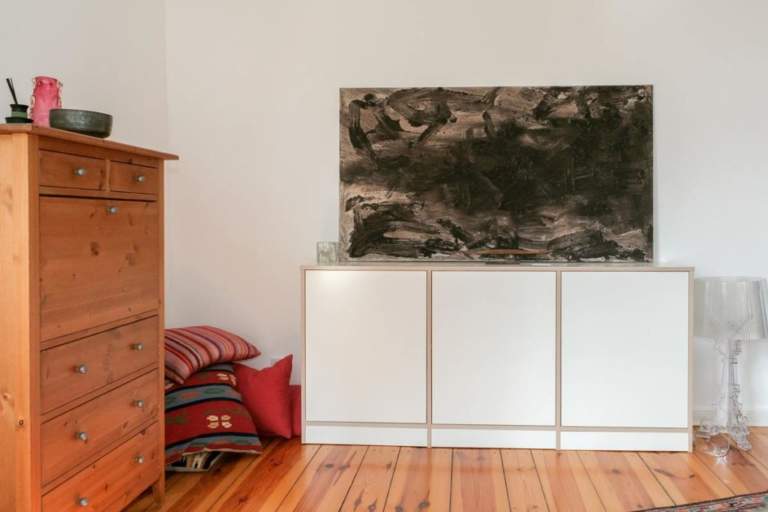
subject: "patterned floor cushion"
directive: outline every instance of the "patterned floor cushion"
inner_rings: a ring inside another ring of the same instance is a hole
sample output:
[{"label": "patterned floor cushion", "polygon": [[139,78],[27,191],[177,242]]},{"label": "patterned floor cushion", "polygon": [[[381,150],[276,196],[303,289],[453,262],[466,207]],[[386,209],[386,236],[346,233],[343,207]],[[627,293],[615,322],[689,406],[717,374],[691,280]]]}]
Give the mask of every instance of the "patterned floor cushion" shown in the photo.
[{"label": "patterned floor cushion", "polygon": [[166,390],[166,463],[171,464],[188,455],[205,451],[224,451],[256,454],[261,453],[262,446],[256,431],[252,418],[242,402],[241,395],[235,390],[236,378],[231,364],[221,364],[208,367],[192,375],[182,384],[174,384]]}]

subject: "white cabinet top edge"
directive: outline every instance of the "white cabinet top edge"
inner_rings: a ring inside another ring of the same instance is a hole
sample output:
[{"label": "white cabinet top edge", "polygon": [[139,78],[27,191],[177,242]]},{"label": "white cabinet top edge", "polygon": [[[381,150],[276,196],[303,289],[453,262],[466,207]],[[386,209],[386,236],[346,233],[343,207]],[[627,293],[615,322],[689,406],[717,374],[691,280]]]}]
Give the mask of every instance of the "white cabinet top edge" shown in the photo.
[{"label": "white cabinet top edge", "polygon": [[655,264],[598,263],[590,264],[579,263],[569,264],[549,264],[545,263],[537,264],[522,264],[478,263],[474,264],[460,263],[360,263],[347,263],[335,265],[301,265],[301,271],[419,271],[425,272],[430,271],[514,271],[583,272],[694,272],[694,266],[667,266]]}]

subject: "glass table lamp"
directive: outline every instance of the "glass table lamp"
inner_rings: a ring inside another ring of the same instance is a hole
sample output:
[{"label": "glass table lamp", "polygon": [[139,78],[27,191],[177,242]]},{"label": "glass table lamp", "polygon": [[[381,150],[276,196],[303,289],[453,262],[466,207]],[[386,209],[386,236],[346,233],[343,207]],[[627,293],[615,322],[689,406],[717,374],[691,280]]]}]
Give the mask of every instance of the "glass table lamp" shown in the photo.
[{"label": "glass table lamp", "polygon": [[702,420],[698,435],[709,437],[728,433],[739,448],[747,450],[751,449],[747,419],[743,413],[740,395],[738,364],[743,342],[768,338],[768,316],[766,308],[766,295],[768,284],[764,278],[742,277],[713,277],[695,279],[695,336],[712,340],[719,362],[719,385],[711,416]]}]

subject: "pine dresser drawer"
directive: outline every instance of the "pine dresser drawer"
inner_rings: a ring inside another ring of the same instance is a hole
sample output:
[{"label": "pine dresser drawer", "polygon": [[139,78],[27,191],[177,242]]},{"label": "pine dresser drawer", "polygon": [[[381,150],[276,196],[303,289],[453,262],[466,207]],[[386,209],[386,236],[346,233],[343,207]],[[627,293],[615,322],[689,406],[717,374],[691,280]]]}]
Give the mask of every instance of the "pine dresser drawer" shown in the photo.
[{"label": "pine dresser drawer", "polygon": [[69,411],[43,424],[41,428],[42,470],[42,479],[44,486],[76,467],[79,463],[96,455],[136,429],[158,417],[160,404],[158,374],[155,370],[76,408]]},{"label": "pine dresser drawer", "polygon": [[90,190],[103,190],[105,183],[105,160],[101,159],[46,151],[40,151],[40,163],[39,182],[40,186]]},{"label": "pine dresser drawer", "polygon": [[88,510],[101,512],[122,510],[145,489],[158,479],[162,470],[162,456],[160,452],[159,425],[155,423],[45,495],[42,501],[43,512],[63,512]]},{"label": "pine dresser drawer", "polygon": [[110,190],[118,192],[149,194],[155,195],[158,193],[159,175],[159,169],[125,163],[117,162],[112,162],[110,173]]},{"label": "pine dresser drawer", "polygon": [[45,350],[41,354],[41,394],[42,412],[46,413],[150,366],[157,365],[159,328],[157,317],[152,317]]},{"label": "pine dresser drawer", "polygon": [[40,197],[40,251],[41,339],[46,340],[88,329],[159,308],[160,302],[159,276],[160,266],[159,210],[156,202],[56,197]]}]

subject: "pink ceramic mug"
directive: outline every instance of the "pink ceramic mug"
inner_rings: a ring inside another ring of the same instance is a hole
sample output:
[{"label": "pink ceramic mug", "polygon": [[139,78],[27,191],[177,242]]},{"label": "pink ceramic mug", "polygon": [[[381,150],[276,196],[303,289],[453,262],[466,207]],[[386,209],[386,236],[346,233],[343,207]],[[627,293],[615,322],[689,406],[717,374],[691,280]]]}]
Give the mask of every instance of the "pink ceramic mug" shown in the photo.
[{"label": "pink ceramic mug", "polygon": [[31,101],[31,116],[34,125],[45,126],[49,126],[49,113],[52,108],[61,108],[61,89],[63,84],[56,78],[44,76],[38,76],[33,79],[34,87],[33,95]]}]

